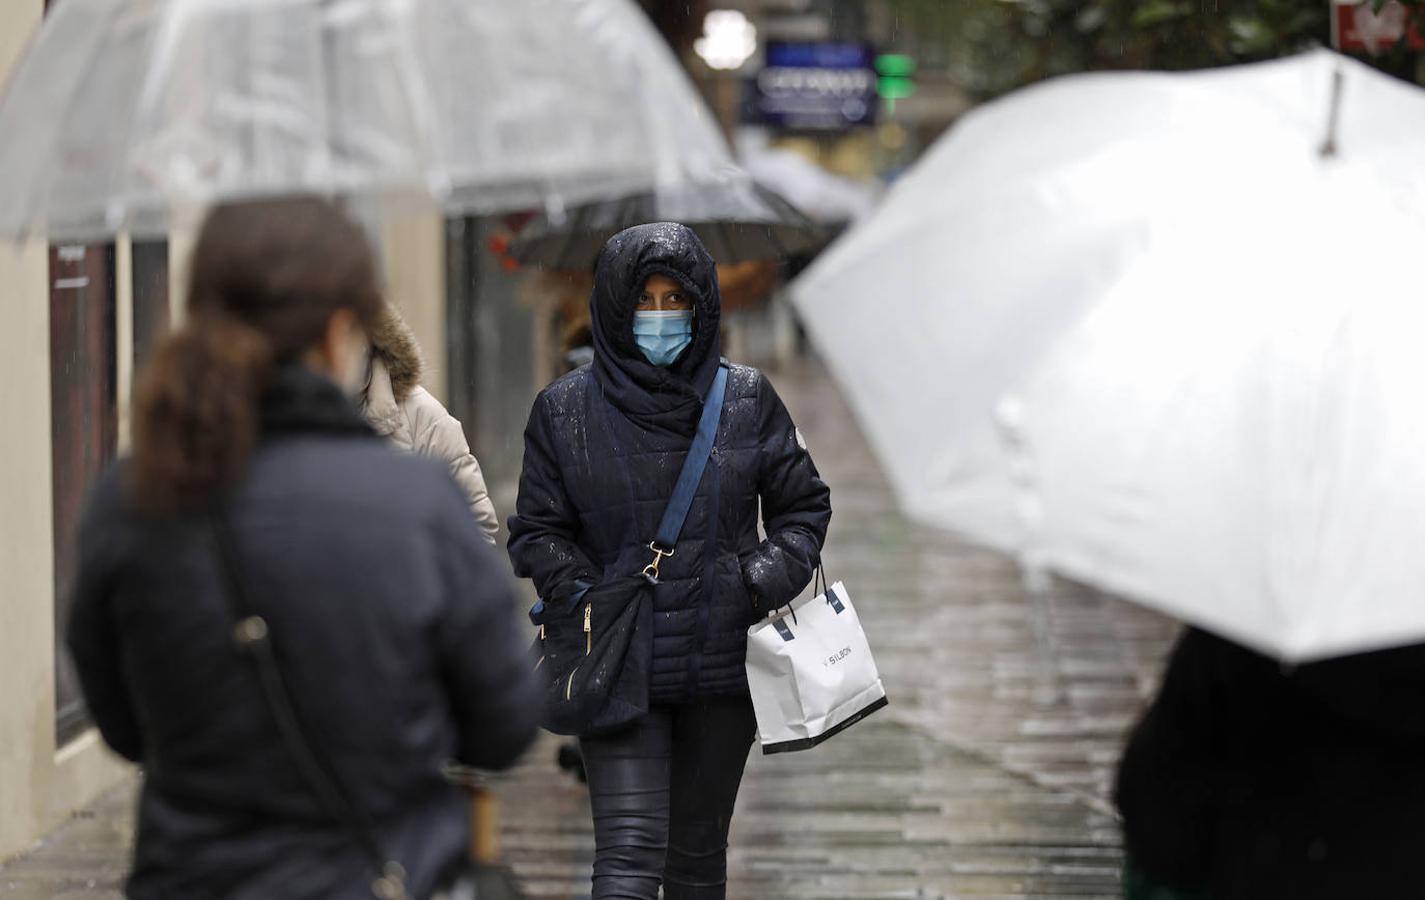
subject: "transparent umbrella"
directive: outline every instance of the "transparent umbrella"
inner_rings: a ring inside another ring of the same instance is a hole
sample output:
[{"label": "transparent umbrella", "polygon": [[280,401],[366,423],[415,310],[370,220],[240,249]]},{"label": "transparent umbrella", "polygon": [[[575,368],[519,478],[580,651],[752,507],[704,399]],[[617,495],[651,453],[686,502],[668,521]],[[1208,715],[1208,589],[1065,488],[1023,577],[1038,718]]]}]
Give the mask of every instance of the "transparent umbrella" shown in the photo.
[{"label": "transparent umbrella", "polygon": [[675,221],[693,228],[719,265],[780,259],[808,250],[822,240],[822,229],[782,197],[738,172],[729,176],[710,182],[682,182],[655,190],[578,207],[557,226],[546,218],[536,223],[512,245],[512,255],[522,263],[559,270],[575,271],[589,268],[608,239],[625,228],[646,222]]},{"label": "transparent umbrella", "polygon": [[1125,73],[1069,77],[1010,96],[971,113],[902,180],[877,212],[826,253],[791,289],[808,328],[842,378],[909,512],[1017,554],[1030,571],[1049,569],[1116,592],[1285,659],[1302,660],[1424,640],[1425,409],[1415,396],[1425,375],[1418,256],[1425,239],[1425,91],[1322,49],[1287,60],[1187,74]]},{"label": "transparent umbrella", "polygon": [[660,145],[649,139],[647,81],[683,76],[630,0],[67,0],[55,6],[0,98],[0,236],[43,232],[56,239],[93,239],[123,230],[138,236],[164,233],[177,213],[223,199],[301,192],[329,194],[426,192],[450,211],[478,213],[536,207],[554,209],[650,186]]}]

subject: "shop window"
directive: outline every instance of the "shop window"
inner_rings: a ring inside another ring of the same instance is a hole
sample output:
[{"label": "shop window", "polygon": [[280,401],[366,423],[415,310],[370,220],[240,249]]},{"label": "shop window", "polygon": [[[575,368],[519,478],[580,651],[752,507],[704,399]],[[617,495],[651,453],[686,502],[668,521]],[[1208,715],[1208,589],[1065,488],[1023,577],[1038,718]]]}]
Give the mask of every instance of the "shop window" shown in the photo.
[{"label": "shop window", "polygon": [[117,442],[114,250],[112,246],[61,245],[50,249],[50,332],[51,420],[56,636],[60,644],[56,653],[57,726],[61,742],[73,736],[87,724],[81,692],[62,642],[70,606],[70,596],[77,559],[76,533],[85,495],[94,478],[113,455]]},{"label": "shop window", "polygon": [[[116,262],[114,245],[51,247],[50,264],[51,417],[55,580],[57,731],[61,744],[82,732],[90,724],[81,691],[63,643],[77,562],[77,530],[85,498],[94,479],[113,458],[117,450],[119,424]],[[134,242],[131,247],[133,371],[137,372],[169,322],[167,241]]]}]

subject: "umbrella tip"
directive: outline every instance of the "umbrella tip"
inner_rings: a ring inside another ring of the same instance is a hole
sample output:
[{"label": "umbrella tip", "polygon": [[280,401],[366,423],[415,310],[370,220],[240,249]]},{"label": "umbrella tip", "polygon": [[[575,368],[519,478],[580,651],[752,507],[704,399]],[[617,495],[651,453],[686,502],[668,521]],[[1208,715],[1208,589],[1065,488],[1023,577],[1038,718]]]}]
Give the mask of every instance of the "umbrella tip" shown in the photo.
[{"label": "umbrella tip", "polygon": [[1339,155],[1339,148],[1337,135],[1344,82],[1344,73],[1338,65],[1333,72],[1331,94],[1326,135],[1319,149],[1319,155],[1324,159],[1334,158]]}]

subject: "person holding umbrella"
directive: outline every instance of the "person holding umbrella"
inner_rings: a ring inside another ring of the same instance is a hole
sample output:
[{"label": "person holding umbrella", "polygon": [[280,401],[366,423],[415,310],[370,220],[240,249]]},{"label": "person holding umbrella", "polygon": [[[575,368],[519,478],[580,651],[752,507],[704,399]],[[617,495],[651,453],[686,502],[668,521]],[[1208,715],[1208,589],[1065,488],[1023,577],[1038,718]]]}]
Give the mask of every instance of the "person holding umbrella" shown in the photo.
[{"label": "person holding umbrella", "polygon": [[428,897],[455,873],[468,849],[467,801],[442,775],[447,760],[495,770],[515,762],[537,729],[535,683],[520,645],[509,581],[444,466],[398,453],[369,429],[352,402],[366,376],[365,353],[383,310],[375,263],[362,231],[328,201],[301,198],[222,204],[208,215],[193,252],[186,321],[155,350],[136,391],[133,453],[102,477],[84,516],[68,640],[90,711],[108,745],[143,768],[129,898],[366,897]]},{"label": "person holding umbrella", "polygon": [[1212,900],[1410,898],[1422,896],[1420,858],[1425,810],[1425,703],[1425,643],[1290,665],[1202,629],[1189,627],[1172,654],[1159,695],[1134,729],[1119,769],[1116,793],[1128,856],[1125,896],[1130,900],[1208,899]]},{"label": "person holding umbrella", "polygon": [[[653,590],[650,710],[626,729],[581,741],[590,789],[596,841],[593,898],[658,898],[678,900],[725,897],[727,837],[733,808],[756,726],[745,673],[747,627],[800,594],[817,568],[831,512],[829,493],[783,403],[765,376],[751,368],[730,364],[717,438],[679,539],[662,561]],[[531,578],[543,598],[559,597],[640,571],[703,414],[703,400],[720,371],[719,290],[713,260],[693,231],[677,223],[630,227],[609,240],[599,257],[591,301],[594,360],[543,389],[534,404],[525,434],[525,457],[508,549],[517,575]],[[767,539],[758,539],[758,503]]]}]

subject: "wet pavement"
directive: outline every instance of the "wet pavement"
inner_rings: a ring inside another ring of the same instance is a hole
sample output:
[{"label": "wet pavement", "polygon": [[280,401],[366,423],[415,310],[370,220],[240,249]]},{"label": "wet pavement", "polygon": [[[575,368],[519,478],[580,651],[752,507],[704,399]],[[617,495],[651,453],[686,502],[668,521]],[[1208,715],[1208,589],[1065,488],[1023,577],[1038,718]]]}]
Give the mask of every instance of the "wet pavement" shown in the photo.
[{"label": "wet pavement", "polygon": [[[1119,838],[1107,796],[1112,770],[1126,730],[1152,688],[1176,628],[1170,621],[1082,587],[1056,582],[1044,596],[1027,596],[1014,567],[1004,558],[904,520],[835,386],[818,365],[809,363],[771,374],[833,490],[834,519],[825,560],[829,578],[844,581],[866,626],[893,705],[814,751],[763,758],[754,750],[733,826],[729,896],[739,898],[1110,898],[1118,895]],[[547,737],[503,783],[505,854],[534,898],[587,896],[593,843],[586,793],[553,763],[557,741]],[[19,899],[116,897],[131,831],[128,815],[134,787],[124,785],[17,859],[0,867],[0,896]]]}]

